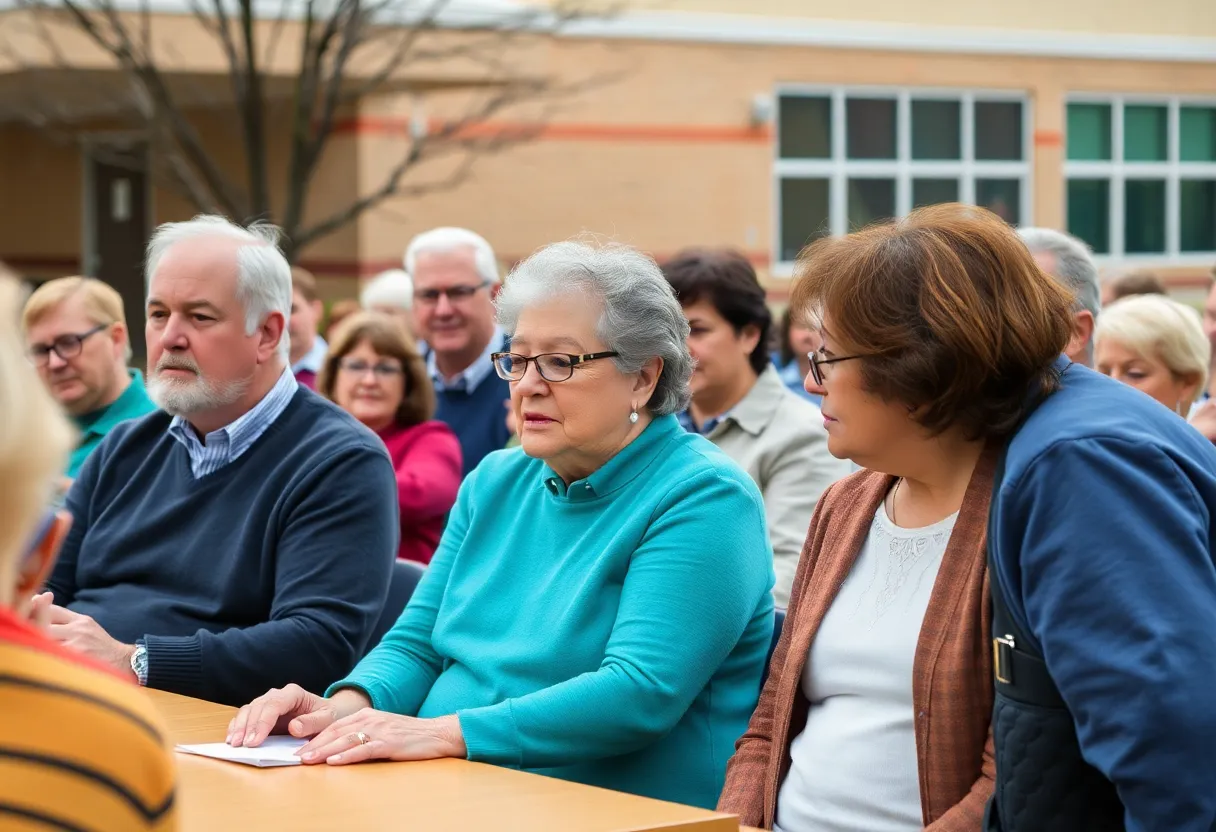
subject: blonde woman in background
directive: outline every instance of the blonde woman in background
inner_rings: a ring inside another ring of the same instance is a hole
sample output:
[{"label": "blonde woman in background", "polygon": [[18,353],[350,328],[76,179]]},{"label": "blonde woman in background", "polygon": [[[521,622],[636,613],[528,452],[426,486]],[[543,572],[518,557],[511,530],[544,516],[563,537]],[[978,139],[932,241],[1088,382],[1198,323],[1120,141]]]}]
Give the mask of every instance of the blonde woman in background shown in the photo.
[{"label": "blonde woman in background", "polygon": [[1095,366],[1100,372],[1142,391],[1185,418],[1205,388],[1210,364],[1211,344],[1204,333],[1199,313],[1190,307],[1160,295],[1137,295],[1120,299],[1104,309],[1095,331]]},{"label": "blonde woman in background", "polygon": [[66,511],[53,509],[52,492],[75,441],[72,428],[44,388],[17,337],[20,290],[16,281],[0,276],[0,482],[4,482],[4,499],[0,501],[0,702],[0,828],[90,829],[105,832],[176,829],[173,762],[163,739],[156,714],[131,677],[124,680],[115,671],[66,649],[32,622],[45,617],[50,598],[45,595],[33,600],[50,570],[72,519]]}]

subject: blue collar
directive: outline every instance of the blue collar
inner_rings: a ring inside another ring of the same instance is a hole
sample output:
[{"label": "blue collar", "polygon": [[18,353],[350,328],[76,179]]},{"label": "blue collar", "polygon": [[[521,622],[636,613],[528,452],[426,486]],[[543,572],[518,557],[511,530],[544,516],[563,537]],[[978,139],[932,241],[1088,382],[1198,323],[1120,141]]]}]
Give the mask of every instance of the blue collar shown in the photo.
[{"label": "blue collar", "polygon": [[292,366],[291,370],[293,374],[303,371],[308,371],[318,375],[328,353],[328,343],[318,334],[310,351]]},{"label": "blue collar", "polygon": [[481,356],[457,375],[446,380],[438,368],[434,350],[428,351],[426,359],[428,373],[433,381],[437,391],[457,391],[471,394],[493,371],[492,354],[505,348],[505,333],[496,324],[493,334]]}]

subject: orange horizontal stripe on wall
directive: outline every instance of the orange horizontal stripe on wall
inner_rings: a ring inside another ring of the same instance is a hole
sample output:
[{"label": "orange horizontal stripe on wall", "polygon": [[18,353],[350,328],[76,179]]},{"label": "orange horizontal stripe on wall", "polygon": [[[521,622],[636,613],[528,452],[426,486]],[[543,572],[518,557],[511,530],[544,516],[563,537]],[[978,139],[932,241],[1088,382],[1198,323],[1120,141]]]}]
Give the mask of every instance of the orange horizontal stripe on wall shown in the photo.
[{"label": "orange horizontal stripe on wall", "polygon": [[1063,145],[1063,135],[1061,131],[1055,130],[1035,130],[1033,136],[1034,145],[1041,147],[1057,147]]},{"label": "orange horizontal stripe on wall", "polygon": [[[463,128],[457,135],[464,138],[480,138],[516,134],[529,135],[538,140],[565,141],[672,142],[687,143],[766,143],[772,140],[772,131],[766,127],[723,125],[673,125],[556,123],[536,125],[523,122],[487,121]],[[359,117],[339,122],[335,127],[335,133],[402,135],[409,132],[409,120],[404,118]],[[428,130],[435,131],[442,129],[444,122],[432,119],[428,124]]]}]

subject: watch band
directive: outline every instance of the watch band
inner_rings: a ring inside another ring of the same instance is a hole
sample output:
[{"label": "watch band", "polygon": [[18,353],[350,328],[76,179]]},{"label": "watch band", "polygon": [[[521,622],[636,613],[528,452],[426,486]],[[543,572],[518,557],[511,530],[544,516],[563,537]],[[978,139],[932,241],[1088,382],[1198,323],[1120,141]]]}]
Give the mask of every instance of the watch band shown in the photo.
[{"label": "watch band", "polygon": [[146,686],[148,674],[148,662],[146,645],[142,641],[138,641],[131,658],[130,665],[141,686]]}]

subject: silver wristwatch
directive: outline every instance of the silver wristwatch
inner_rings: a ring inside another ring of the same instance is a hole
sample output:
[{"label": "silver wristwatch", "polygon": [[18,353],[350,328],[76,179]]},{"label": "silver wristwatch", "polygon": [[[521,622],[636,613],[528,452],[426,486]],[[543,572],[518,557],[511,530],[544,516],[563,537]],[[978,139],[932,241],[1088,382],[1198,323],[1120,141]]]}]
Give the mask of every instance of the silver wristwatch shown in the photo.
[{"label": "silver wristwatch", "polygon": [[148,662],[146,646],[143,642],[138,642],[131,657],[130,664],[132,670],[136,675],[141,686],[146,686],[148,674]]}]

